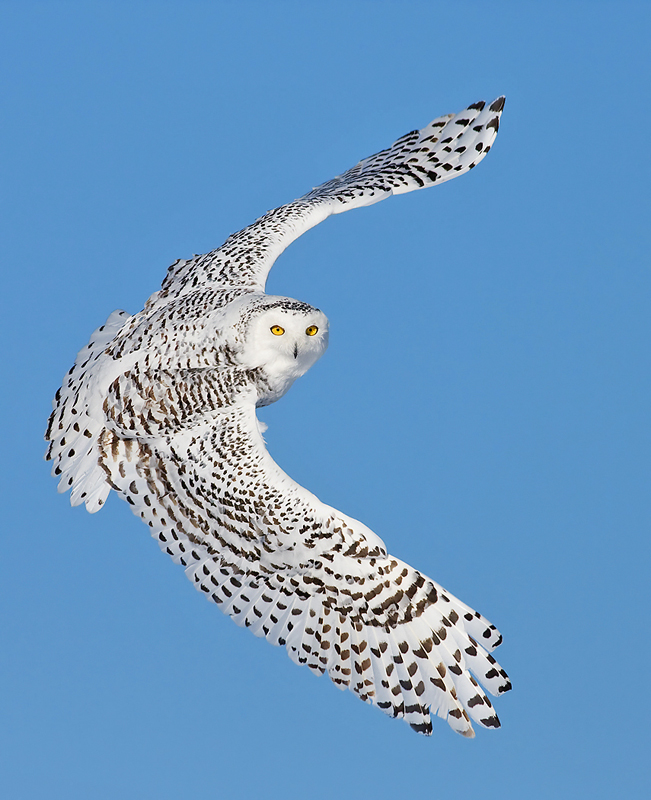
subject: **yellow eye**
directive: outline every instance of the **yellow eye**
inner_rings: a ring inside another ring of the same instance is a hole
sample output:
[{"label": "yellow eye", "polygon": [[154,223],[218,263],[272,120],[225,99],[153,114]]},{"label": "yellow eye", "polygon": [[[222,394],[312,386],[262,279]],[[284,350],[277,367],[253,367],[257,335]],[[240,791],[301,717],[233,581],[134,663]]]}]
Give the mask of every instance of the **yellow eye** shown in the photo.
[{"label": "yellow eye", "polygon": [[314,336],[318,331],[318,327],[314,325],[310,325],[306,330],[305,333],[309,336]]},{"label": "yellow eye", "polygon": [[270,329],[273,334],[277,336],[283,335],[285,333],[285,329],[279,325],[275,325],[270,328]]}]

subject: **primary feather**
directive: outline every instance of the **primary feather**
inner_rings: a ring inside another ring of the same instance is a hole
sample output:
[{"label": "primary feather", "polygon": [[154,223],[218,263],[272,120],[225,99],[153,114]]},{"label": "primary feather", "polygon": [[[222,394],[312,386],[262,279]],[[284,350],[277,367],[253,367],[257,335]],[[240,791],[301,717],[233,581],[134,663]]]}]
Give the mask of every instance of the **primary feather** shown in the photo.
[{"label": "primary feather", "polygon": [[240,625],[278,645],[285,646],[291,658],[395,717],[403,717],[418,733],[431,734],[431,714],[440,715],[463,736],[474,736],[472,721],[484,727],[499,727],[498,719],[479,682],[495,695],[510,689],[509,679],[489,653],[502,639],[493,625],[420,572],[388,554],[383,542],[363,524],[326,505],[283,473],[266,451],[254,409],[278,399],[327,349],[328,323],[324,313],[304,303],[263,293],[267,274],[278,255],[302,233],[333,214],[448,180],[473,168],[491,149],[505,100],[499,98],[491,104],[476,103],[458,114],[443,116],[289,204],[273,210],[211,252],[171,266],[160,291],[151,296],[140,313],[114,312],[80,353],[56,396],[46,435],[60,491],[70,490],[72,505],[85,504],[90,513],[100,509],[112,489],[125,499],[173,561],[182,565],[193,584]]}]

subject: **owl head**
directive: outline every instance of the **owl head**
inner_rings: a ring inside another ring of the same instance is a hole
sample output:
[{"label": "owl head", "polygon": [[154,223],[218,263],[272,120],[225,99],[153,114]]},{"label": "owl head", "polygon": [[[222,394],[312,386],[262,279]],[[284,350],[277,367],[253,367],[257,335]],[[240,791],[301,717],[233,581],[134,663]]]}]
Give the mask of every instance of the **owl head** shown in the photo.
[{"label": "owl head", "polygon": [[240,362],[249,368],[263,367],[269,378],[292,382],[305,373],[324,353],[328,344],[328,319],[320,310],[299,301],[283,297],[265,296],[263,300],[247,310],[242,319],[244,334]]}]

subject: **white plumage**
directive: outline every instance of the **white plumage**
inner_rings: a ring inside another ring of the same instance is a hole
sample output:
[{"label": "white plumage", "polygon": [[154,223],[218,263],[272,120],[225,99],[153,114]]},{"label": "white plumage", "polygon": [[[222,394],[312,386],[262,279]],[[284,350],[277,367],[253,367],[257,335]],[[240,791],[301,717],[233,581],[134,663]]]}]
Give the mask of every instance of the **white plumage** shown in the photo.
[{"label": "white plumage", "polygon": [[381,540],[363,524],[326,505],[283,473],[266,451],[254,409],[278,400],[327,348],[328,323],[324,313],[302,302],[264,294],[265,277],[278,255],[302,233],[333,214],[447,180],[470,170],[487,154],[496,135],[504,102],[500,97],[490,105],[478,102],[458,114],[443,116],[288,205],[272,210],[210,253],[173,264],[159,292],[152,295],[138,315],[115,311],[79,354],[56,397],[46,436],[60,492],[70,490],[71,503],[96,512],[113,488],[149,526],[160,547],[182,566],[196,587],[238,623],[275,644],[285,646],[291,658],[396,717],[403,717],[417,732],[431,734],[430,712],[447,719],[453,729],[466,736],[474,736],[472,722],[490,728],[500,724],[478,681],[495,695],[510,689],[510,681],[489,653],[502,640],[496,628],[429,578],[390,555]]}]

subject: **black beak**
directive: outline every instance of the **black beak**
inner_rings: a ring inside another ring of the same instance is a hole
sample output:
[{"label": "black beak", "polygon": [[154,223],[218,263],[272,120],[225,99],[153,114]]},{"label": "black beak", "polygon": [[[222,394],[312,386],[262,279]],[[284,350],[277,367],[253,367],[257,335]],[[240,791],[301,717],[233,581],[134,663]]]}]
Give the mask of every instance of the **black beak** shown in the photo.
[{"label": "black beak", "polygon": [[298,346],[299,345],[295,344],[294,351],[294,358],[296,359],[298,355]]}]

